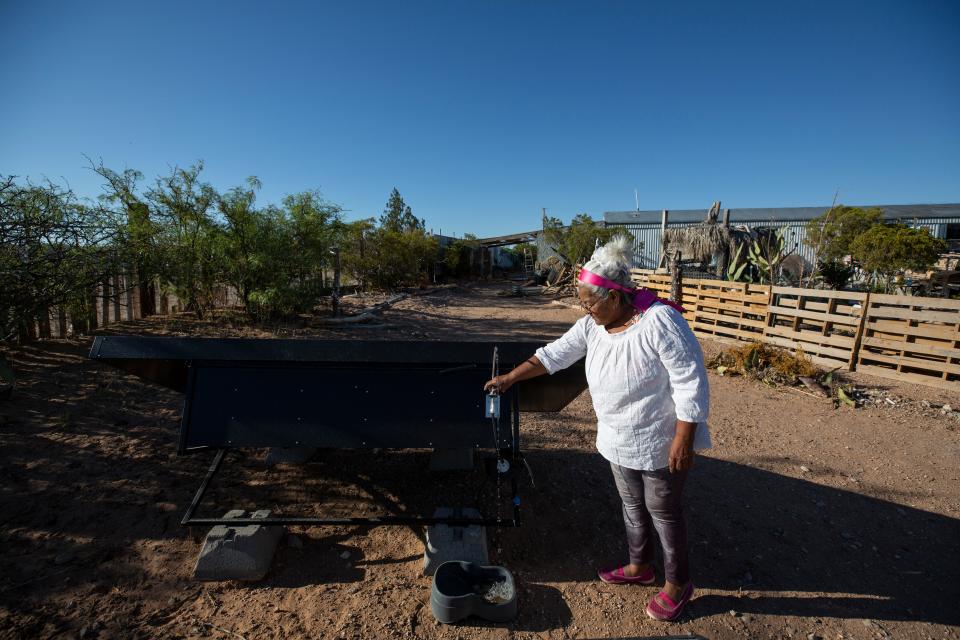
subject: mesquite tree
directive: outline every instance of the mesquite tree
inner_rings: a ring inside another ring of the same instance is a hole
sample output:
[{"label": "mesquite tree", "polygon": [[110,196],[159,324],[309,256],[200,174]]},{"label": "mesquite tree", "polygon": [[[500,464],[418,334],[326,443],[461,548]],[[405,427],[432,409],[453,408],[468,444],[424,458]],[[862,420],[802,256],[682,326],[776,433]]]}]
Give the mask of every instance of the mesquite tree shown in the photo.
[{"label": "mesquite tree", "polygon": [[34,184],[8,176],[0,180],[0,340],[27,339],[33,336],[35,326],[49,326],[49,312],[52,307],[69,309],[76,324],[96,316],[91,299],[96,286],[105,276],[115,272],[117,257],[115,241],[122,235],[121,224],[108,210],[93,204],[79,202],[71,190],[49,182]]},{"label": "mesquite tree", "polygon": [[125,223],[121,228],[123,236],[116,244],[120,261],[126,264],[133,279],[131,286],[137,287],[139,292],[140,316],[147,316],[156,312],[156,283],[160,275],[159,252],[156,242],[157,235],[155,223],[151,218],[149,205],[138,191],[138,184],[144,176],[139,172],[130,168],[119,173],[104,166],[102,162],[95,164],[90,160],[89,168],[106,180],[99,200],[107,206],[113,206],[119,216],[125,218]]},{"label": "mesquite tree", "polygon": [[200,180],[203,164],[199,162],[188,169],[174,168],[169,175],[157,178],[154,187],[145,193],[145,197],[150,206],[150,212],[155,222],[155,244],[159,259],[159,273],[189,310],[201,318],[213,307],[217,285],[222,283],[223,275],[222,246],[219,240],[219,229],[213,214],[218,195],[211,185]]}]

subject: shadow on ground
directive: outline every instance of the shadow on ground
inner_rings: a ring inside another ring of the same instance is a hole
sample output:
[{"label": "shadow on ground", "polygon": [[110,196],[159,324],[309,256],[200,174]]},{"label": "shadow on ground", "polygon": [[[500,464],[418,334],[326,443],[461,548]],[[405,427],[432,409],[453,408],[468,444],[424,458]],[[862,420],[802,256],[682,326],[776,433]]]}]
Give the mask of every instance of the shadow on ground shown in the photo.
[{"label": "shadow on ground", "polygon": [[[153,601],[161,612],[187,587],[186,575],[198,548],[177,522],[209,464],[210,453],[184,458],[174,455],[181,397],[84,360],[85,344],[50,343],[21,350],[14,359],[23,376],[16,398],[0,405],[0,542],[0,603],[25,633],[41,634],[71,627],[77,614],[61,602],[86,601],[91,612],[128,601],[135,613]],[[700,457],[688,485],[687,500],[694,580],[700,588],[732,592],[741,586],[752,595],[741,598],[704,593],[688,609],[692,618],[736,611],[773,615],[960,623],[960,520],[720,459]],[[594,583],[596,567],[624,559],[625,547],[619,504],[607,464],[594,452],[570,449],[531,449],[527,455],[538,489],[523,480],[523,527],[490,530],[492,559],[516,573],[525,603],[512,629],[540,631],[567,626],[572,616],[562,592],[548,583]],[[224,484],[210,494],[219,511],[230,508],[329,509],[364,513],[429,514],[435,506],[478,505],[487,513],[494,508],[490,487],[481,471],[461,477],[430,475],[424,451],[334,452],[303,468],[268,471],[257,466],[257,455],[240,456],[244,463],[224,473]],[[349,540],[363,529],[311,530],[301,550],[284,549],[264,586],[278,589],[362,581],[382,568],[383,560],[368,560]],[[334,567],[309,552],[348,551],[352,561]],[[565,427],[570,417],[539,415],[536,420]]]},{"label": "shadow on ground", "polygon": [[[700,456],[688,484],[686,498],[694,582],[701,588],[724,590],[748,589],[754,597],[744,598],[704,595],[695,600],[689,614],[693,617],[736,611],[791,616],[908,620],[947,624],[960,623],[960,559],[960,520],[730,462]],[[593,581],[598,564],[625,560],[626,551],[618,500],[607,465],[598,454],[548,451],[527,452],[540,488],[530,493],[524,529],[502,532],[505,565],[519,568],[538,581]],[[820,592],[856,595],[819,597],[792,596],[784,592]]]}]

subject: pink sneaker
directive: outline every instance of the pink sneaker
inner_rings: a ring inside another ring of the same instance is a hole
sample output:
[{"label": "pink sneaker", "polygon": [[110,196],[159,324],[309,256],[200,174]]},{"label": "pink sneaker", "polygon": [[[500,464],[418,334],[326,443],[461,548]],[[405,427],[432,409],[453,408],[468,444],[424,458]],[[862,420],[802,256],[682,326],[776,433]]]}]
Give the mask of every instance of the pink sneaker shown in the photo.
[{"label": "pink sneaker", "polygon": [[623,565],[615,568],[598,570],[598,577],[604,582],[610,584],[629,584],[652,585],[656,580],[656,576],[652,566],[648,566],[647,571],[640,575],[632,577],[625,575]]},{"label": "pink sneaker", "polygon": [[648,604],[645,610],[647,615],[654,620],[663,621],[674,621],[680,616],[685,606],[692,596],[694,591],[694,587],[691,581],[685,588],[679,601],[675,603],[664,591],[660,591]]}]

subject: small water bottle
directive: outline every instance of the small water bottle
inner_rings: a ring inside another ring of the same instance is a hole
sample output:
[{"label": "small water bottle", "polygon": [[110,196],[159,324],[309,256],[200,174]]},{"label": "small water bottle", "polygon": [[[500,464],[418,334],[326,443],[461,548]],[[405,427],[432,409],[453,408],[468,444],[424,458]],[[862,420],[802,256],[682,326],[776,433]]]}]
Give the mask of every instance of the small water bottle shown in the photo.
[{"label": "small water bottle", "polygon": [[485,407],[485,417],[490,418],[500,418],[500,396],[496,393],[490,393],[486,396]]}]

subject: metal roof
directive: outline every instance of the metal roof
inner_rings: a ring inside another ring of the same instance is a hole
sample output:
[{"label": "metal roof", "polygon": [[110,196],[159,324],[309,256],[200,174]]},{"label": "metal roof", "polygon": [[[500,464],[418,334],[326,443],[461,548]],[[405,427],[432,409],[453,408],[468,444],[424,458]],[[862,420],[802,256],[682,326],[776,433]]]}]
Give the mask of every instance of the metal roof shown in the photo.
[{"label": "metal roof", "polygon": [[524,232],[501,236],[484,238],[480,238],[475,241],[484,247],[491,247],[512,245],[527,242],[534,242],[541,230],[535,230]]},{"label": "metal roof", "polygon": [[[749,222],[798,221],[808,220],[824,214],[829,206],[819,207],[742,208],[730,208],[730,220],[732,224]],[[887,219],[938,218],[960,218],[960,203],[947,203],[943,204],[875,205],[857,205],[865,208],[878,207],[882,209]],[[623,211],[605,212],[603,218],[606,224],[660,224],[662,213],[659,209],[649,211]],[[707,218],[707,208],[694,210],[669,210],[669,223],[702,222]]]}]

